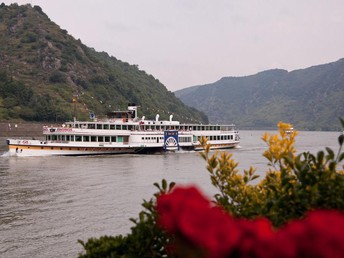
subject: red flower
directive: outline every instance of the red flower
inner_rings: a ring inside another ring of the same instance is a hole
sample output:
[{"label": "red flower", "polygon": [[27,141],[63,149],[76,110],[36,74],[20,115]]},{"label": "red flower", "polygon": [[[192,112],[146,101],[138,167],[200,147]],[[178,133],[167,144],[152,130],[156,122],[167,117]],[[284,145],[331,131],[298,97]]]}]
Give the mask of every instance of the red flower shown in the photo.
[{"label": "red flower", "polygon": [[308,217],[306,217],[305,222],[307,229],[308,246],[304,246],[310,251],[310,254],[314,257],[332,257],[330,258],[339,257],[344,257],[344,214],[338,211],[330,210],[317,210],[309,213]]},{"label": "red flower", "polygon": [[306,235],[307,230],[303,221],[299,220],[295,220],[288,224],[283,228],[276,232],[276,241],[274,251],[277,256],[283,258],[289,258],[304,257],[302,249],[300,245],[302,243],[306,243],[307,241],[304,236]]},{"label": "red flower", "polygon": [[252,221],[244,219],[238,219],[237,222],[241,226],[241,230],[243,234],[238,247],[238,252],[240,255],[240,257],[274,257],[275,253],[274,245],[276,241],[275,240],[275,233],[272,226],[270,221],[265,218],[260,218]]},{"label": "red flower", "polygon": [[330,210],[317,210],[311,212],[302,220],[296,220],[292,221],[283,228],[277,233],[278,254],[281,257],[317,257],[321,258],[344,257],[344,238],[343,234],[344,226],[344,214],[338,211]]},{"label": "red flower", "polygon": [[179,257],[189,257],[192,253],[195,258],[201,254],[206,257],[220,258],[225,257],[246,257],[267,258],[274,257],[289,258],[302,257],[335,258],[344,257],[344,214],[338,211],[324,210],[312,211],[302,220],[294,220],[276,232],[272,228],[270,221],[264,218],[252,220],[240,219],[234,219],[220,208],[215,206],[194,187],[176,188],[169,194],[162,194],[157,201],[157,209],[159,216],[158,224],[168,232],[176,237],[175,249]]},{"label": "red flower", "polygon": [[222,211],[219,207],[215,207],[193,186],[188,188],[177,188],[171,193],[167,195],[163,195],[158,198],[157,205],[157,209],[159,216],[158,224],[160,225],[170,233],[175,234],[189,242],[197,248],[204,249],[209,257],[222,257],[230,252],[231,249],[237,245],[240,238],[240,229],[234,222],[232,218]]},{"label": "red flower", "polygon": [[175,233],[178,229],[178,223],[180,219],[184,213],[191,209],[195,209],[204,207],[209,208],[210,204],[208,200],[204,197],[201,194],[195,187],[184,188],[178,187],[180,188],[175,188],[173,192],[169,194],[163,194],[158,198],[157,203],[157,210],[159,214],[159,219],[158,224],[164,228],[171,233]]}]

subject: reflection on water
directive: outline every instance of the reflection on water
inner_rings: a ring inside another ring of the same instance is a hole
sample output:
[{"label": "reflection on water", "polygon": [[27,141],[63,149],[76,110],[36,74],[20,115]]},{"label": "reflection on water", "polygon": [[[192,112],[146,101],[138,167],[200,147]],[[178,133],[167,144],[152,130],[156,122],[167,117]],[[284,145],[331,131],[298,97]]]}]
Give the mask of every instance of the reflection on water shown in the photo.
[{"label": "reflection on water", "polygon": [[[215,190],[211,185],[204,161],[194,152],[187,152],[161,155],[133,155],[70,157],[9,157],[3,154],[0,159],[0,257],[75,257],[83,248],[77,243],[77,239],[86,240],[91,237],[98,237],[104,235],[115,235],[128,233],[133,224],[129,221],[130,217],[136,218],[141,208],[142,199],[149,199],[156,190],[152,183],[159,182],[164,178],[182,184],[198,184],[204,192],[210,196],[214,194]],[[260,139],[264,131],[242,131],[240,148],[228,151],[233,153],[233,158],[239,162],[239,170],[247,169],[251,165],[257,168],[258,174],[265,174],[267,161],[261,156],[266,147]],[[336,151],[338,147],[337,141],[338,133],[334,132],[301,132],[297,141],[296,148],[302,151],[309,150],[313,153],[328,146]],[[5,139],[1,139],[0,151],[6,151]]]}]

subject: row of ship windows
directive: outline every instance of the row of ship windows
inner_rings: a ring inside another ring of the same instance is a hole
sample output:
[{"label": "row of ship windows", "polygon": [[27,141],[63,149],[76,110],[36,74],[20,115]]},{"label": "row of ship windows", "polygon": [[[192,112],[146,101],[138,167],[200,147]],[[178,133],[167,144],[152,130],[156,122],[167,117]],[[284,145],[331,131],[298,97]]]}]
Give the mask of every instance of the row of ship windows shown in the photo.
[{"label": "row of ship windows", "polygon": [[[215,136],[205,136],[209,139],[207,140],[233,140],[233,135],[219,135]],[[201,137],[198,137],[198,139],[199,141]]]},{"label": "row of ship windows", "polygon": [[[168,130],[175,130],[192,131],[190,130],[199,131],[218,131],[220,130],[225,131],[229,131],[233,130],[233,126],[219,126],[213,125],[215,126],[199,125],[195,126],[181,125],[132,125],[110,124],[103,124],[99,123],[101,124],[74,124],[75,128],[89,129],[110,130],[154,130],[158,131],[163,130],[161,131]],[[73,125],[69,124],[68,123],[67,127],[71,127]]]},{"label": "row of ship windows", "polygon": [[46,138],[46,140],[51,141],[66,141],[85,142],[122,142],[126,140],[127,140],[128,136],[90,136],[70,135],[47,135]]},{"label": "row of ship windows", "polygon": [[[162,142],[164,139],[164,137],[143,137],[140,139],[144,142]],[[181,142],[192,142],[192,137],[178,137],[178,141]]]}]

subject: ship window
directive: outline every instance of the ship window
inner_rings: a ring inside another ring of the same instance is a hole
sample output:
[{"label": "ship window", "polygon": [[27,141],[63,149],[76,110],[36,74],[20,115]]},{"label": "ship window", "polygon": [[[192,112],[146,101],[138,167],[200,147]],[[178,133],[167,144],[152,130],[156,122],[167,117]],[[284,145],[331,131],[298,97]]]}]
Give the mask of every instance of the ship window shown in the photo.
[{"label": "ship window", "polygon": [[70,141],[74,141],[74,135],[69,136],[71,137]]},{"label": "ship window", "polygon": [[52,135],[52,140],[55,141],[57,140],[57,136],[56,135]]},{"label": "ship window", "polygon": [[123,137],[122,136],[118,136],[117,138],[118,142],[123,142]]},{"label": "ship window", "polygon": [[122,130],[127,130],[127,125],[122,125]]},{"label": "ship window", "polygon": [[98,136],[98,142],[103,142],[104,141],[104,137],[102,136]]},{"label": "ship window", "polygon": [[83,141],[85,142],[89,142],[89,136],[83,136]]},{"label": "ship window", "polygon": [[104,124],[104,128],[102,129],[108,130],[109,128],[109,124]]},{"label": "ship window", "polygon": [[62,135],[61,138],[62,141],[65,141],[65,135]]},{"label": "ship window", "polygon": [[70,141],[70,135],[66,135],[66,141]]},{"label": "ship window", "polygon": [[105,136],[105,142],[110,142],[110,136]]},{"label": "ship window", "polygon": [[114,130],[115,129],[115,125],[113,124],[111,124],[110,127],[111,130]]},{"label": "ship window", "polygon": [[97,129],[102,129],[102,124],[97,124]]},{"label": "ship window", "polygon": [[116,136],[111,136],[111,142],[116,142]]},{"label": "ship window", "polygon": [[132,130],[133,126],[132,125],[128,125],[128,130]]},{"label": "ship window", "polygon": [[95,129],[95,124],[88,124],[88,129]]},{"label": "ship window", "polygon": [[75,141],[77,142],[81,142],[82,141],[82,137],[78,135],[75,136]]},{"label": "ship window", "polygon": [[91,142],[96,142],[97,140],[96,136],[91,136]]},{"label": "ship window", "polygon": [[116,130],[121,130],[121,125],[116,125]]}]

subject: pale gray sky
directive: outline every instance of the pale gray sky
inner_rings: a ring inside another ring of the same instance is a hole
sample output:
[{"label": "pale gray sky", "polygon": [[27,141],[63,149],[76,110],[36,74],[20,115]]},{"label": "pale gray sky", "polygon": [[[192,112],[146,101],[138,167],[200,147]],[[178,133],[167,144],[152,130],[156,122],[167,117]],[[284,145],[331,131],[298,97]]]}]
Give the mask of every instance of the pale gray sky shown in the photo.
[{"label": "pale gray sky", "polygon": [[237,76],[250,75],[267,69],[280,68],[290,70],[305,68],[314,65],[332,62],[344,57],[344,0],[338,0],[22,0],[12,1],[0,0],[6,4],[13,3],[39,5],[52,21],[88,46],[100,51],[104,51],[120,60],[133,64],[137,64],[141,70],[151,74],[172,91],[186,87],[214,82],[225,76]]}]

